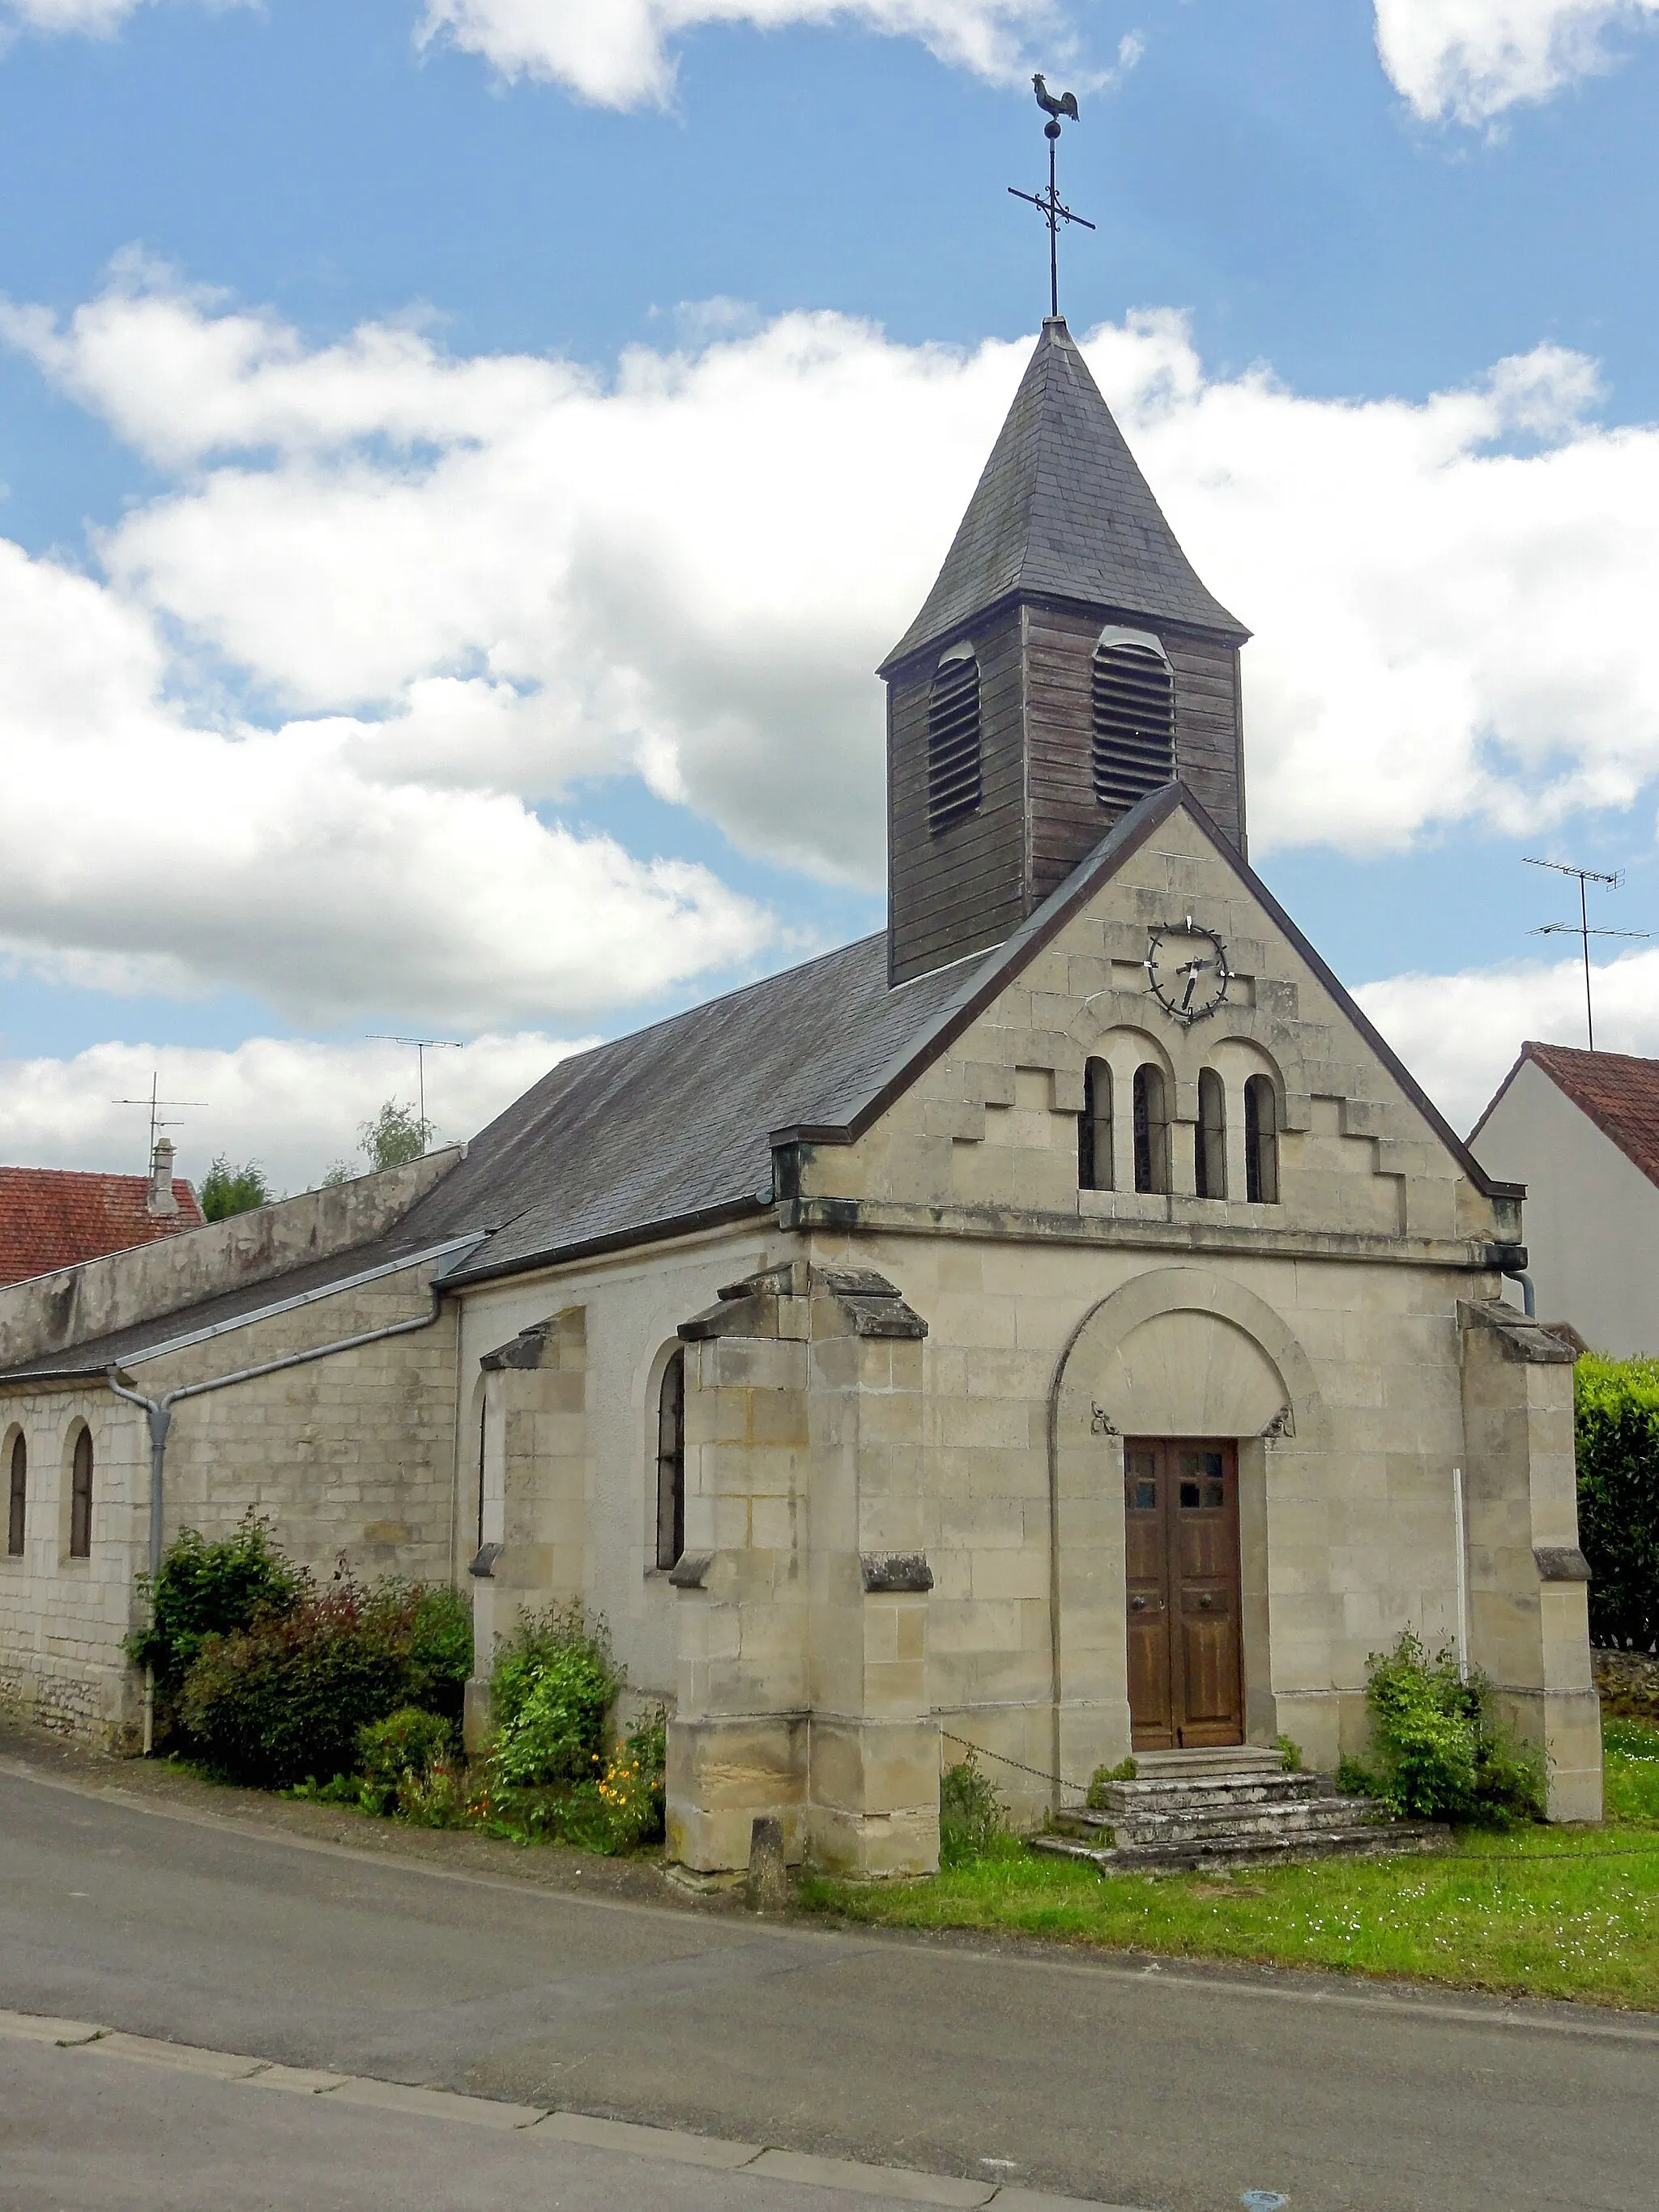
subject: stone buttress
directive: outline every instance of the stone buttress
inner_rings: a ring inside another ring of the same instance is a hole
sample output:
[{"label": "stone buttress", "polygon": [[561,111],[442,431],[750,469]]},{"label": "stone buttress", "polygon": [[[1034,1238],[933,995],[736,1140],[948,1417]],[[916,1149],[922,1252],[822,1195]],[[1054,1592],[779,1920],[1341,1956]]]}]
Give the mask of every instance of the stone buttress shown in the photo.
[{"label": "stone buttress", "polygon": [[928,1572],[922,1550],[922,1359],[927,1326],[883,1276],[795,1261],[744,1279],[679,1330],[686,1346],[686,1549],[672,1577],[678,1587],[678,1708],[669,1731],[667,1809],[669,1857],[696,1873],[716,1875],[745,1866],[756,1817],[781,1819],[787,1858],[867,1875],[932,1872],[938,1864],[939,1732],[929,1713],[926,1676]]}]

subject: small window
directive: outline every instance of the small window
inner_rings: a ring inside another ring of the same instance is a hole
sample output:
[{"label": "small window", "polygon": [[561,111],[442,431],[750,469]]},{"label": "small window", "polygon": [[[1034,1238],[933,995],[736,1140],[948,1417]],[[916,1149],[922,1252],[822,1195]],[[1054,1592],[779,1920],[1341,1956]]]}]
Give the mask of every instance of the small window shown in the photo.
[{"label": "small window", "polygon": [[1169,1132],[1166,1085],[1163,1071],[1154,1064],[1144,1064],[1135,1073],[1133,1089],[1135,1190],[1143,1193],[1167,1193],[1170,1188]]},{"label": "small window", "polygon": [[89,1429],[82,1425],[76,1437],[72,1461],[69,1553],[71,1559],[88,1559],[91,1552],[94,1462],[93,1443]]},{"label": "small window", "polygon": [[1244,1108],[1248,1200],[1255,1203],[1277,1204],[1279,1197],[1276,1091],[1271,1078],[1259,1074],[1251,1076],[1245,1085]]},{"label": "small window", "polygon": [[1110,1190],[1115,1188],[1114,1175],[1111,1076],[1109,1066],[1103,1060],[1091,1060],[1086,1065],[1085,1079],[1085,1109],[1079,1119],[1079,1187],[1084,1189]]},{"label": "small window", "polygon": [[979,807],[981,795],[981,686],[978,663],[971,650],[963,647],[947,655],[940,663],[933,680],[929,703],[928,744],[928,827],[935,834]]},{"label": "small window", "polygon": [[661,1381],[658,1416],[656,1564],[659,1569],[671,1570],[678,1561],[684,1549],[684,1349],[681,1346],[671,1355]]},{"label": "small window", "polygon": [[9,1477],[7,1555],[15,1558],[22,1556],[25,1549],[27,1502],[27,1445],[21,1431],[14,1437],[9,1455]]},{"label": "small window", "polygon": [[1200,1198],[1219,1200],[1227,1196],[1224,1091],[1220,1077],[1213,1069],[1203,1068],[1199,1075],[1199,1119],[1196,1133],[1195,1159],[1195,1190]]},{"label": "small window", "polygon": [[1151,634],[1108,628],[1095,649],[1092,668],[1092,763],[1094,793],[1098,805],[1122,812],[1176,775],[1174,675],[1161,643]]}]

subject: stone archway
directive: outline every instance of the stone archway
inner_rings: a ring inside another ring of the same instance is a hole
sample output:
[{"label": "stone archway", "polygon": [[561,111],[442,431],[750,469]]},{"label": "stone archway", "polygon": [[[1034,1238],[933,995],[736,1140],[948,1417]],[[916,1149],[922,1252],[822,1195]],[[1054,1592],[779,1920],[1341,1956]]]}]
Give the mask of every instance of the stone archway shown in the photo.
[{"label": "stone archway", "polygon": [[1170,1267],[1138,1276],[1092,1309],[1079,1324],[1057,1364],[1050,1401],[1049,1448],[1054,1771],[1057,1784],[1085,1781],[1098,1764],[1114,1764],[1131,1748],[1126,1652],[1122,1437],[1127,1434],[1230,1437],[1238,1443],[1247,1736],[1270,1742],[1276,1732],[1268,1656],[1267,1468],[1268,1451],[1316,1449],[1323,1437],[1324,1413],[1311,1362],[1280,1316],[1259,1296],[1217,1270]]}]

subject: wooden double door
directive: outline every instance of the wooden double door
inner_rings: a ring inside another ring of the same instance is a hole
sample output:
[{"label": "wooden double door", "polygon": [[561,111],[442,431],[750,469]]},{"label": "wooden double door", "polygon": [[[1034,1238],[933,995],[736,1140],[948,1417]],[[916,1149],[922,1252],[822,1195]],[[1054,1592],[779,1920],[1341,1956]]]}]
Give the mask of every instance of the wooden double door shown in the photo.
[{"label": "wooden double door", "polygon": [[1125,1444],[1128,1682],[1133,1748],[1148,1750],[1232,1745],[1243,1741],[1243,1717],[1237,1448],[1227,1441],[1129,1438]]}]

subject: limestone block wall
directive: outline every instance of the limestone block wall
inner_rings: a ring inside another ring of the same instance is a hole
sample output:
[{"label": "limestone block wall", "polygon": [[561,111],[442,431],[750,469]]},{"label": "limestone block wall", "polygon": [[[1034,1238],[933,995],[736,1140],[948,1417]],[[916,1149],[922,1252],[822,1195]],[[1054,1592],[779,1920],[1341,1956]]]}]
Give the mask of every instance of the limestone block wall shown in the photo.
[{"label": "limestone block wall", "polygon": [[[122,1640],[135,1624],[132,1578],[148,1556],[148,1438],[142,1418],[106,1395],[100,1403],[69,1390],[43,1389],[7,1394],[0,1401],[0,1443],[9,1470],[13,1437],[21,1432],[28,1454],[25,1549],[19,1558],[0,1552],[0,1705],[61,1733],[121,1749],[136,1748],[143,1715],[136,1682],[121,1656]],[[70,1557],[70,1479],[76,1434],[85,1425],[93,1437],[93,1504],[90,1557]]]},{"label": "limestone block wall", "polygon": [[[1516,1202],[1485,1196],[1292,942],[1188,816],[1178,811],[854,1144],[801,1148],[802,1198],[850,1200],[878,1210],[918,1206],[1045,1216],[1130,1227],[1148,1245],[1226,1244],[1286,1232],[1415,1247],[1419,1257],[1458,1261],[1457,1244],[1520,1235]],[[1223,938],[1235,973],[1226,1003],[1212,1017],[1183,1029],[1148,1000],[1145,964],[1151,929],[1179,927],[1188,915]],[[1132,1186],[1133,1071],[1146,1061],[1164,1072],[1173,1118],[1170,1192],[1138,1194]],[[1279,1097],[1280,1200],[1267,1206],[1246,1198],[1243,1087],[1254,1073],[1271,1077]],[[1077,1125],[1089,1060],[1103,1059],[1113,1071],[1114,1190],[1079,1190]],[[1195,1196],[1194,1135],[1201,1068],[1220,1074],[1226,1099],[1227,1196]]]},{"label": "limestone block wall", "polygon": [[[503,1540],[490,1516],[506,1480],[503,1426],[485,1413],[486,1391],[505,1378],[487,1376],[481,1363],[524,1332],[572,1312],[582,1316],[580,1484],[586,1516],[581,1573],[586,1603],[605,1618],[633,1690],[642,1701],[674,1702],[677,1677],[672,1588],[655,1561],[656,1400],[661,1374],[684,1320],[714,1301],[719,1287],[767,1265],[793,1243],[771,1232],[721,1231],[471,1288],[458,1297],[459,1421],[454,1442],[452,1482],[456,1503],[455,1551],[463,1571],[477,1549],[481,1437],[483,1444],[487,1539]],[[557,1494],[574,1504],[575,1459],[570,1429],[555,1436],[554,1425],[578,1418],[568,1407],[532,1415],[548,1451],[547,1465],[520,1462],[523,1495]],[[475,1618],[497,1607],[504,1633],[520,1601],[497,1594],[477,1600]],[[486,1670],[494,1618],[478,1637],[477,1664]],[[551,1543],[550,1529],[533,1540]],[[557,1587],[569,1587],[562,1568]]]},{"label": "limestone block wall", "polygon": [[1073,1784],[1127,1753],[1121,1443],[1128,1434],[1231,1437],[1240,1446],[1241,1558],[1247,1736],[1265,1744],[1288,1732],[1322,1767],[1364,1744],[1365,1660],[1408,1626],[1436,1644],[1456,1640],[1459,1620],[1453,1470],[1467,1459],[1456,1309],[1465,1277],[1449,1270],[1271,1260],[1148,1267],[1146,1254],[917,1235],[842,1238],[814,1237],[814,1265],[878,1267],[927,1318],[914,1527],[934,1579],[927,1604],[927,1704],[943,1729],[999,1756],[985,1764],[1016,1813],[1036,1819],[1051,1802],[1054,1773]]},{"label": "limestone block wall", "polygon": [[[456,1313],[447,1304],[432,1327],[184,1401],[175,1407],[167,1451],[167,1524],[170,1534],[186,1525],[222,1535],[248,1510],[269,1516],[285,1549],[324,1577],[341,1555],[361,1575],[390,1572],[447,1583],[454,1572],[452,1491],[456,1413]],[[430,1261],[131,1369],[133,1379],[147,1395],[428,1313]]]},{"label": "limestone block wall", "polygon": [[[447,1308],[430,1328],[180,1402],[174,1409],[167,1455],[165,1532],[169,1539],[187,1525],[219,1537],[250,1510],[266,1516],[289,1554],[325,1578],[340,1556],[365,1577],[390,1571],[442,1583],[453,1575],[457,1316]],[[22,1559],[0,1559],[0,1691],[15,1710],[81,1734],[131,1747],[138,1690],[119,1647],[139,1615],[135,1579],[149,1564],[149,1445],[143,1414],[93,1381],[34,1390],[0,1390],[0,1432],[21,1427],[29,1452],[28,1538]],[[131,1367],[130,1374],[148,1396],[429,1312],[429,1262]],[[94,1437],[94,1518],[90,1559],[68,1559],[69,1472],[75,1428],[84,1422]]]}]

